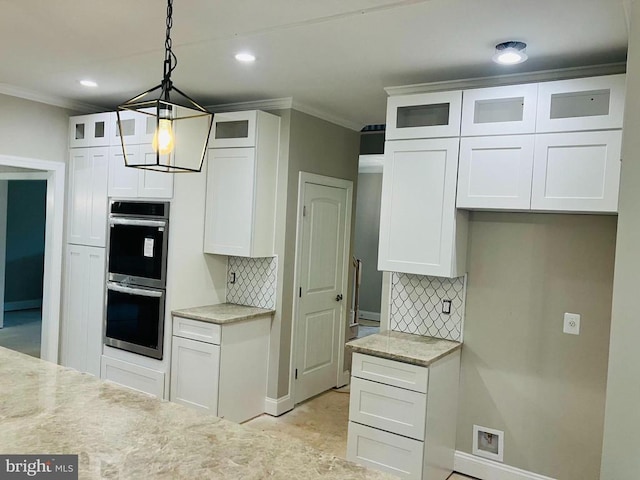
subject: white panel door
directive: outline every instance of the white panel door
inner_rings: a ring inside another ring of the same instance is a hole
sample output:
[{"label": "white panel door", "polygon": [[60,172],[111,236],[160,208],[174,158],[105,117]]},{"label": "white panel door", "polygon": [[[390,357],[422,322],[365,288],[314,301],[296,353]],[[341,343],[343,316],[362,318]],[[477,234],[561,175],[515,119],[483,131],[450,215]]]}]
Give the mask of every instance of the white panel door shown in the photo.
[{"label": "white panel door", "polygon": [[526,210],[530,208],[532,174],[533,170],[534,135],[515,135],[511,136],[476,137],[461,138],[457,195],[457,208]]},{"label": "white panel door", "polygon": [[386,139],[391,140],[429,138],[446,137],[456,137],[460,135],[462,94],[461,90],[451,92],[443,92],[395,96],[390,97],[387,102]]},{"label": "white panel door", "polygon": [[[109,167],[108,190],[108,196],[115,198],[137,198],[138,194],[138,169],[126,167],[122,148],[117,146],[112,146],[109,150]],[[127,149],[129,157],[136,163],[139,157],[139,146],[134,146]]]},{"label": "white panel door", "polygon": [[621,161],[621,131],[604,131],[602,132],[586,132],[537,135],[535,143],[534,168],[531,206],[532,210],[596,212],[617,212]]},{"label": "white panel door", "polygon": [[61,361],[63,365],[83,372],[87,372],[96,376],[100,376],[100,359],[102,352],[102,339],[106,268],[105,259],[105,249],[69,244],[67,250],[65,272],[62,333],[61,344]]},{"label": "white panel door", "polygon": [[385,152],[381,208],[379,255],[379,270],[438,276],[451,276],[456,269],[454,255],[456,232],[456,212],[455,205],[459,139],[448,139],[393,141],[385,143]]},{"label": "white panel door", "polygon": [[[141,169],[133,169],[138,171],[138,197],[143,198],[164,198],[169,199],[173,197],[174,173],[161,172]],[[155,164],[157,156],[150,143],[139,147],[139,153],[141,162],[145,164]]]},{"label": "white panel door", "polygon": [[217,415],[218,411],[218,395],[220,352],[220,346],[184,338],[172,336],[170,400],[175,402],[190,406]]},{"label": "white panel door", "polygon": [[305,182],[304,187],[304,212],[302,230],[300,265],[298,274],[300,281],[298,311],[296,322],[297,342],[296,363],[297,379],[295,389],[295,404],[336,386],[339,366],[340,330],[345,327],[341,319],[344,318],[346,287],[343,283],[345,241],[347,206],[347,189]]},{"label": "white panel door", "polygon": [[204,251],[208,253],[239,256],[251,256],[254,215],[255,189],[255,148],[231,148],[227,149],[210,149],[208,154],[207,175],[206,210]]},{"label": "white panel door", "polygon": [[70,156],[69,177],[68,242],[78,244],[102,247],[106,246],[106,229],[108,210],[107,197],[108,159],[108,147],[94,147],[92,148],[72,149]]}]

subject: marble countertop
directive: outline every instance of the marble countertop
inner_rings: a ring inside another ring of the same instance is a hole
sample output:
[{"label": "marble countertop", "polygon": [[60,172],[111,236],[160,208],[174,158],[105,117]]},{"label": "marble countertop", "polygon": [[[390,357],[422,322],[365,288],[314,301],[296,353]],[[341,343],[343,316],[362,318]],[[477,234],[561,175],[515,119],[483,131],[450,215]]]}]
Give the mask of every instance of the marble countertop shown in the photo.
[{"label": "marble countertop", "polygon": [[274,310],[228,303],[210,305],[176,310],[172,311],[172,315],[216,324],[224,324],[247,320],[259,316],[267,314],[274,314]]},{"label": "marble countertop", "polygon": [[361,467],[342,459],[317,451],[295,439],[285,442],[258,431],[108,382],[0,347],[0,453],[5,454],[79,454],[79,478],[85,480],[109,478],[118,479],[216,479],[251,480],[266,479],[390,479],[395,477]]},{"label": "marble countertop", "polygon": [[462,344],[458,342],[423,336],[391,331],[382,332],[351,341],[346,344],[353,352],[362,353],[421,366],[428,366],[447,355],[461,348]]}]

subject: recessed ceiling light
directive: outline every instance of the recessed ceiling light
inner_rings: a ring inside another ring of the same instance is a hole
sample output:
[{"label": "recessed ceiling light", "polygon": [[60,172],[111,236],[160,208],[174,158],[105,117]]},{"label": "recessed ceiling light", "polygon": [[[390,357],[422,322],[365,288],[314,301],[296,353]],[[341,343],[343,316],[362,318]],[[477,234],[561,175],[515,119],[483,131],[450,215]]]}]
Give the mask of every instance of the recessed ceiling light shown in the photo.
[{"label": "recessed ceiling light", "polygon": [[235,55],[235,59],[241,62],[245,63],[249,63],[253,62],[257,59],[256,58],[253,54],[246,52],[242,52]]},{"label": "recessed ceiling light", "polygon": [[521,63],[527,60],[528,57],[525,51],[527,46],[526,43],[517,41],[508,41],[496,45],[495,53],[492,59],[494,62],[505,65],[512,65]]},{"label": "recessed ceiling light", "polygon": [[93,88],[98,86],[98,84],[94,81],[86,79],[82,79],[84,80],[80,80],[80,84],[83,86],[87,87],[91,87]]}]

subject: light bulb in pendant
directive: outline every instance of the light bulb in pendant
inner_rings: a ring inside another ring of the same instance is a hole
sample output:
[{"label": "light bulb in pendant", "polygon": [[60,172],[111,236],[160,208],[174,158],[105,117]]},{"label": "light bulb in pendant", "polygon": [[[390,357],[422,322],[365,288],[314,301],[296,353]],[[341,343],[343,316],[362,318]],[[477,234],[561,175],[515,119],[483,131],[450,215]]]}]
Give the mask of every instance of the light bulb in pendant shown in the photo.
[{"label": "light bulb in pendant", "polygon": [[168,119],[164,119],[160,118],[158,122],[158,127],[152,141],[152,149],[163,155],[170,154],[174,148],[174,137],[172,120]]}]

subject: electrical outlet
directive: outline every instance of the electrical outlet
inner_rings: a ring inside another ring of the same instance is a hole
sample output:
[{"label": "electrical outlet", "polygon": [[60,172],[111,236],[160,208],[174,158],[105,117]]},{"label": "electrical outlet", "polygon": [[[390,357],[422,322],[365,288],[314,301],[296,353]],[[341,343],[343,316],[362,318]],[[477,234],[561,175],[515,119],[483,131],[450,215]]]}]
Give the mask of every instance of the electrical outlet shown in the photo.
[{"label": "electrical outlet", "polygon": [[579,314],[569,313],[564,313],[564,320],[563,333],[571,334],[575,335],[579,335],[580,327],[580,320],[581,316]]},{"label": "electrical outlet", "polygon": [[452,301],[450,300],[443,300],[442,303],[442,313],[445,314],[449,315],[451,312],[451,307]]}]

